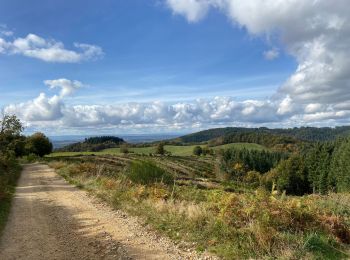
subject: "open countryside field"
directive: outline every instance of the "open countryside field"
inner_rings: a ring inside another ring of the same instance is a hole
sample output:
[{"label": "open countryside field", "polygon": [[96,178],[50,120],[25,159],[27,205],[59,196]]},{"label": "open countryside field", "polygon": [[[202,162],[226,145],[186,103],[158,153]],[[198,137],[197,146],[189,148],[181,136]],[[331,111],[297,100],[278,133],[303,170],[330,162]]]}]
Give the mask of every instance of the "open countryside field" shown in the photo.
[{"label": "open countryside field", "polygon": [[[96,152],[54,152],[47,156],[51,157],[64,156],[89,155],[93,155],[91,154],[100,155],[121,155],[120,148],[109,148],[111,149],[106,149],[102,151]],[[165,150],[169,152],[175,156],[189,156],[193,155],[193,150],[196,145],[182,145],[184,146],[176,145],[165,145]],[[257,150],[261,150],[268,149],[263,146],[258,144],[252,143],[230,143],[232,144],[218,145],[220,146],[210,147],[214,150],[227,149],[231,148],[242,149]],[[137,154],[143,154],[147,155],[151,154],[155,152],[155,146],[150,146],[146,147],[132,147],[128,148],[129,152]],[[205,147],[205,145],[201,145],[201,147]]]},{"label": "open countryside field", "polygon": [[[198,251],[207,250],[224,259],[268,258],[273,257],[289,259],[325,259],[345,259],[348,255],[348,248],[344,246],[348,238],[347,224],[349,220],[347,206],[349,202],[349,194],[332,194],[328,197],[316,195],[297,197],[271,192],[251,186],[246,183],[242,187],[235,182],[220,181],[215,160],[203,157],[173,156],[140,156],[133,153],[126,156],[108,155],[46,158],[47,163],[69,182],[94,194],[114,208],[125,211],[132,215],[140,216],[155,229],[176,241],[181,240],[194,245]],[[159,173],[158,177],[151,181],[153,173]]]}]

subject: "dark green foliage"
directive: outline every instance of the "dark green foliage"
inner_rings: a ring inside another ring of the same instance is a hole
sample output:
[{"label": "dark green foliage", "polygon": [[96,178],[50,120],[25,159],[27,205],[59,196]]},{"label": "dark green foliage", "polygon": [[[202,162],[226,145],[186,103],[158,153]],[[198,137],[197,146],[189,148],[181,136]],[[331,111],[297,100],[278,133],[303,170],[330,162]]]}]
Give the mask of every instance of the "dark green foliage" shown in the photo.
[{"label": "dark green foliage", "polygon": [[206,146],[202,148],[202,153],[204,156],[207,155],[214,155],[214,150],[212,149],[207,146]]},{"label": "dark green foliage", "polygon": [[310,187],[307,174],[307,170],[303,159],[298,155],[293,155],[286,160],[282,160],[275,169],[277,173],[277,189],[281,191],[285,191],[289,194],[298,195],[302,195],[310,192]]},{"label": "dark green foliage", "polygon": [[15,186],[20,174],[21,168],[17,161],[14,157],[6,155],[0,153],[0,234],[4,227],[10,210],[11,204],[11,199],[13,194],[15,190]]},{"label": "dark green foliage", "polygon": [[166,152],[164,146],[165,144],[162,142],[161,142],[156,146],[156,150],[155,153],[159,155],[164,155]]},{"label": "dark green foliage", "polygon": [[160,168],[152,162],[148,161],[133,161],[130,166],[130,168],[128,174],[129,179],[135,183],[146,185],[157,183],[172,184],[174,180],[172,176],[164,170]]},{"label": "dark green foliage", "polygon": [[202,150],[201,146],[195,146],[193,150],[193,154],[197,156],[200,156],[203,152],[203,148]]},{"label": "dark green foliage", "polygon": [[264,127],[258,128],[242,128],[232,127],[211,129],[183,136],[176,139],[174,141],[186,143],[207,142],[214,139],[221,137],[227,136],[231,136],[230,139],[235,139],[237,135],[253,133],[258,134],[282,135],[283,136],[293,138],[289,140],[313,141],[327,141],[334,140],[338,137],[346,136],[350,134],[350,126],[342,126],[333,128],[325,127],[321,128],[311,127],[291,128],[287,129],[269,129]]},{"label": "dark green foliage", "polygon": [[324,194],[329,191],[335,188],[335,183],[332,175],[331,174],[331,164],[334,151],[335,147],[335,142],[328,142],[326,143],[316,143],[312,149],[307,150],[306,155],[306,164],[308,172],[309,179],[313,192]]},{"label": "dark green foliage", "polygon": [[11,116],[7,115],[8,116],[4,116],[2,120],[0,120],[0,152],[5,153],[13,153],[17,156],[20,156],[25,154],[24,145],[25,141],[25,137],[20,135],[23,129],[23,128],[19,120],[15,116]]},{"label": "dark green foliage", "polygon": [[346,139],[339,142],[335,149],[334,155],[332,159],[331,170],[331,172],[332,178],[329,178],[332,183],[335,182],[335,186],[337,191],[342,192],[349,192],[350,190],[350,139]]},{"label": "dark green foliage", "polygon": [[86,151],[95,152],[110,148],[115,148],[126,142],[122,139],[118,137],[110,136],[102,136],[98,137],[94,137],[86,138],[84,142],[80,142],[68,145],[59,149],[56,150],[58,151],[75,152],[84,152]]},{"label": "dark green foliage", "polygon": [[24,143],[25,137],[21,136],[23,128],[20,121],[14,116],[5,116],[0,122],[0,231],[1,231],[5,223],[10,210],[11,200],[15,185],[20,173],[20,166],[15,157],[24,154]]},{"label": "dark green foliage", "polygon": [[309,181],[313,192],[324,194],[333,191],[350,191],[350,143],[349,139],[338,139],[337,141],[322,143],[316,143],[310,148],[303,151],[303,155],[305,155]]},{"label": "dark green foliage", "polygon": [[49,154],[52,152],[53,146],[49,139],[42,133],[40,133],[38,132],[27,138],[25,147],[29,154],[31,154],[31,153],[39,156],[42,157],[45,155]]},{"label": "dark green foliage", "polygon": [[85,139],[85,143],[90,144],[99,144],[109,142],[113,143],[118,144],[124,143],[124,140],[121,138],[113,136],[102,136],[98,137],[93,137],[87,138]]},{"label": "dark green foliage", "polygon": [[280,160],[286,158],[287,156],[286,154],[278,152],[271,152],[263,150],[264,151],[241,149],[229,149],[221,152],[222,159],[221,159],[223,170],[233,175],[237,175],[238,171],[240,172],[239,175],[243,174],[248,171],[251,170],[257,171],[261,173],[265,173],[278,164]]}]

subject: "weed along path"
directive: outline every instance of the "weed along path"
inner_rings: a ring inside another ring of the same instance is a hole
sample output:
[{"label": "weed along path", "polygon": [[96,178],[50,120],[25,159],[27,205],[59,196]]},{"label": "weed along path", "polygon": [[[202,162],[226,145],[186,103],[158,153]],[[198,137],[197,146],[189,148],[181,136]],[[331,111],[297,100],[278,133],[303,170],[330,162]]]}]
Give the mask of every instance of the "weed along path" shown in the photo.
[{"label": "weed along path", "polygon": [[0,259],[4,260],[21,259],[45,260],[50,259],[186,259],[211,259],[207,257],[200,257],[194,252],[182,251],[167,239],[159,237],[140,225],[135,218],[127,216],[121,212],[111,210],[107,206],[88,196],[86,192],[80,190],[67,183],[51,169],[47,165],[37,164],[31,164],[25,166],[17,188],[8,222],[0,242]]}]

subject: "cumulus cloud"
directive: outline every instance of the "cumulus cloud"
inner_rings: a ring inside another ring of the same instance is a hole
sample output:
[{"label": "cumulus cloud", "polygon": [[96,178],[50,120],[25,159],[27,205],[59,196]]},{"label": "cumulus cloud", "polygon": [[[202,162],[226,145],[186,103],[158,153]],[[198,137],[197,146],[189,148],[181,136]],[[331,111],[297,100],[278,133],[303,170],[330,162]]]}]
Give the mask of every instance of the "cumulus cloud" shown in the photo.
[{"label": "cumulus cloud", "polygon": [[[283,97],[277,114],[286,114],[294,112],[295,107],[304,108],[307,115],[306,120],[334,117],[335,120],[341,115],[346,115],[349,108],[348,103],[350,99],[350,62],[349,58],[350,52],[350,6],[347,0],[338,0],[334,1],[322,0],[307,1],[301,0],[263,0],[198,0],[194,1],[174,0],[166,0],[167,5],[172,9],[175,14],[183,15],[191,22],[199,21],[212,9],[219,10],[228,17],[235,24],[246,29],[250,34],[267,37],[271,39],[278,39],[278,43],[284,45],[284,50],[294,57],[298,63],[297,69],[278,90],[278,95]],[[264,57],[268,59],[278,58],[279,50],[273,49],[264,53]],[[335,112],[319,112],[314,116],[310,116],[314,112],[323,107],[327,107]]]},{"label": "cumulus cloud", "polygon": [[278,115],[276,112],[277,108],[275,104],[268,101],[246,100],[248,101],[237,101],[231,97],[217,97],[210,99],[200,99],[189,102],[181,102],[169,103],[157,101],[144,103],[137,102],[121,104],[99,105],[67,105],[66,98],[73,95],[74,91],[84,86],[81,82],[65,79],[56,79],[43,82],[51,89],[59,88],[59,92],[52,96],[42,93],[36,98],[27,102],[9,105],[4,108],[4,113],[18,115],[27,125],[38,126],[64,127],[73,128],[94,127],[98,128],[111,127],[153,127],[174,128],[188,126],[214,125],[237,123],[249,123],[253,124],[271,122],[277,122],[283,119],[283,115]]},{"label": "cumulus cloud", "polygon": [[12,104],[4,108],[4,114],[15,114],[27,123],[39,122],[46,121],[54,121],[62,119],[64,117],[65,109],[64,98],[70,95],[77,89],[83,87],[82,83],[78,81],[73,81],[66,79],[58,79],[54,80],[46,80],[44,83],[51,88],[60,88],[59,95],[54,95],[49,97],[44,93],[40,93],[38,97],[34,99],[27,102],[16,104]]},{"label": "cumulus cloud", "polygon": [[58,93],[51,96],[41,92],[38,97],[23,103],[7,105],[2,111],[6,114],[16,114],[28,126],[36,128],[48,128],[55,129],[59,128],[74,129],[111,129],[115,128],[152,129],[180,129],[228,125],[255,126],[263,125],[288,126],[296,123],[300,125],[317,123],[327,120],[342,120],[342,122],[349,122],[350,110],[341,110],[318,103],[312,103],[305,105],[297,106],[289,96],[281,100],[272,101],[250,100],[238,101],[232,97],[217,97],[209,99],[198,99],[193,101],[168,103],[157,101],[141,103],[137,102],[118,104],[94,105],[71,105],[67,102],[67,98],[73,95],[75,91],[85,86],[80,82],[66,79],[44,80],[49,89],[58,89]]},{"label": "cumulus cloud", "polygon": [[48,80],[44,81],[45,85],[50,86],[48,87],[52,89],[56,88],[60,88],[60,97],[63,98],[63,97],[72,95],[74,91],[84,86],[83,85],[81,82],[77,81],[73,81],[63,78],[59,79],[53,80]]},{"label": "cumulus cloud", "polygon": [[29,34],[23,38],[16,38],[12,40],[8,40],[0,37],[0,54],[21,55],[42,60],[46,62],[67,63],[76,63],[91,60],[97,59],[103,56],[103,51],[99,46],[87,44],[77,43],[74,44],[76,50],[70,50],[66,48],[63,43],[52,39],[46,39],[34,34]]}]

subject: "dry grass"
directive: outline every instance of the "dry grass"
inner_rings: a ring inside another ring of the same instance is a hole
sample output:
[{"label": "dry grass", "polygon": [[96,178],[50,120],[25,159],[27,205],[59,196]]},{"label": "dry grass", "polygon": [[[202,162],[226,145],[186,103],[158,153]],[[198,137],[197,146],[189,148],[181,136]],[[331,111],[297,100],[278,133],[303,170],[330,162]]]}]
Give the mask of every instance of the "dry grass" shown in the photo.
[{"label": "dry grass", "polygon": [[226,259],[271,258],[296,259],[340,259],[350,257],[345,253],[349,248],[349,210],[350,194],[332,194],[326,197],[322,196],[289,197],[282,194],[272,194],[262,189],[257,190],[256,193],[230,193],[219,189],[209,190],[201,190],[194,187],[167,185],[161,182],[144,185],[133,182],[127,178],[127,172],[115,172],[113,175],[107,167],[90,163],[73,163],[64,165],[60,163],[50,165],[58,170],[62,175],[80,184],[110,203],[115,207],[143,217],[147,223],[176,240],[184,240],[195,244],[199,250],[207,249]]}]

